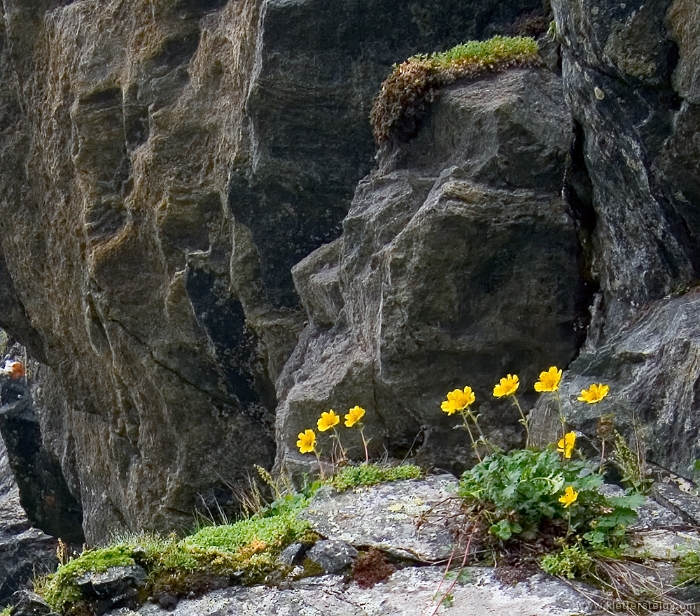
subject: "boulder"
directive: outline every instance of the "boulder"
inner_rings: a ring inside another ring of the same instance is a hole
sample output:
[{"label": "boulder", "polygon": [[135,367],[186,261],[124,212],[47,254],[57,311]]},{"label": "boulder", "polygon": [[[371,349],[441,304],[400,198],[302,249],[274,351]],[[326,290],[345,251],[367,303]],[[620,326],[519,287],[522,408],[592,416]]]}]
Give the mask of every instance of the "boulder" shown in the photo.
[{"label": "boulder", "polygon": [[[696,3],[679,0],[641,0],[621,4],[612,0],[556,0],[552,2],[561,46],[564,90],[576,127],[565,193],[580,227],[593,278],[600,288],[593,303],[586,344],[563,378],[562,396],[569,425],[594,441],[597,417],[614,412],[616,426],[630,443],[637,438],[649,460],[690,479],[691,466],[699,454],[696,390],[697,299],[696,284],[700,270],[700,203],[698,155],[694,137],[700,127],[697,68],[700,15]],[[599,404],[587,406],[576,401],[579,391],[594,382],[610,384],[610,396]],[[552,440],[552,405],[541,404],[536,411],[532,423],[549,420],[549,428],[540,430],[542,440]]]},{"label": "boulder", "polygon": [[331,574],[339,573],[348,568],[357,557],[358,553],[356,549],[344,541],[330,540],[321,540],[316,542],[312,548],[307,551],[306,558],[311,564],[320,567],[323,572]]},{"label": "boulder", "polygon": [[0,433],[5,444],[13,477],[19,489],[20,501],[26,515],[33,526],[68,543],[80,544],[85,541],[82,526],[82,512],[79,504],[70,492],[62,472],[60,464],[43,445],[40,428],[25,379],[12,380],[6,376],[0,376]]},{"label": "boulder", "polygon": [[360,488],[337,494],[332,488],[321,488],[301,516],[310,522],[313,530],[323,537],[336,542],[345,542],[357,548],[374,547],[399,558],[415,560],[422,562],[435,562],[448,559],[455,546],[454,536],[443,522],[452,519],[457,520],[460,516],[459,500],[450,497],[457,487],[457,481],[451,475],[429,476],[426,480],[392,482],[368,488]]},{"label": "boulder", "polygon": [[[184,599],[171,611],[150,604],[135,612],[126,609],[111,611],[107,616],[215,616],[222,613],[234,616],[247,616],[251,614],[270,616],[282,613],[339,614],[346,616],[364,616],[369,613],[390,616],[418,616],[425,613],[429,614],[437,607],[435,596],[445,573],[441,565],[417,568],[410,567],[396,572],[385,582],[368,589],[362,589],[356,584],[347,585],[342,576],[328,575],[303,580],[283,589],[263,586],[248,588],[237,587],[216,591],[200,598]],[[541,573],[513,586],[500,583],[492,571],[481,568],[468,568],[468,583],[456,585],[452,591],[452,608],[446,611],[465,616],[570,616],[595,613],[595,608],[569,585]]]},{"label": "boulder", "polygon": [[[510,403],[492,399],[493,384],[508,373],[518,373],[525,382],[552,364],[566,365],[574,358],[583,339],[590,298],[584,259],[573,221],[560,194],[570,136],[570,123],[557,76],[545,69],[519,69],[446,88],[415,140],[381,153],[378,169],[359,184],[340,239],[308,256],[292,270],[309,322],[276,385],[280,402],[277,414],[278,466],[291,470],[305,463],[294,447],[298,433],[315,425],[318,415],[332,407],[339,412],[359,404],[368,411],[364,419],[374,454],[385,448],[398,457],[413,449],[425,463],[454,471],[471,464],[475,458],[465,431],[453,429],[459,421],[439,411],[447,392],[468,385],[475,390],[482,426],[491,440],[505,449],[523,442],[518,412]],[[363,454],[359,434],[345,430],[342,440],[356,458]],[[532,394],[524,390],[524,400],[532,401]]]}]

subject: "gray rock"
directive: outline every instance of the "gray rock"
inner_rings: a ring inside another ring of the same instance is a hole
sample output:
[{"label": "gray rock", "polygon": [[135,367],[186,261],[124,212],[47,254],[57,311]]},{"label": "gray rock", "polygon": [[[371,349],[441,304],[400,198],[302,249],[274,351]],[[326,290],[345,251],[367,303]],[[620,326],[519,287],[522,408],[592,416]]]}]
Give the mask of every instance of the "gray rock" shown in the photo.
[{"label": "gray rock", "polygon": [[5,376],[0,376],[0,433],[5,444],[12,473],[19,489],[20,502],[30,522],[36,527],[69,543],[81,544],[84,540],[81,507],[69,490],[59,462],[43,445],[40,426],[36,415],[25,379],[11,380]]},{"label": "gray rock", "polygon": [[656,482],[653,487],[653,491],[654,497],[679,516],[684,522],[696,526],[700,526],[700,498],[695,494],[681,491],[677,486],[672,483],[668,483]]},{"label": "gray rock", "polygon": [[46,602],[37,594],[33,592],[25,590],[21,590],[13,594],[12,599],[12,616],[55,616]]},{"label": "gray rock", "polygon": [[443,560],[449,557],[454,546],[453,536],[443,523],[444,519],[457,518],[460,514],[460,502],[452,497],[457,485],[456,479],[450,475],[429,476],[424,480],[400,481],[339,493],[325,487],[317,492],[308,509],[300,515],[310,521],[312,529],[328,539],[346,542],[356,547],[376,547],[400,557],[429,562]]},{"label": "gray rock", "polygon": [[279,556],[279,561],[283,564],[289,567],[300,564],[306,551],[306,547],[301,543],[293,543],[285,548]]},{"label": "gray rock", "polygon": [[[277,614],[288,614],[292,616],[324,616],[328,614],[348,616],[418,616],[431,613],[436,606],[434,598],[444,574],[444,567],[410,567],[396,572],[385,582],[363,590],[353,583],[348,587],[341,576],[326,576],[305,579],[284,590],[272,587],[232,588],[217,591],[196,599],[183,599],[171,613],[153,605],[143,606],[137,613],[143,616],[216,616],[224,613],[230,616],[271,616]],[[514,586],[504,587],[496,579],[491,569],[469,568],[470,583],[456,585],[451,592],[453,596],[452,606],[442,609],[440,613],[468,616],[568,616],[594,613],[593,607],[570,586],[545,575],[538,575]],[[111,612],[109,616],[133,616],[132,612]]]},{"label": "gray rock", "polygon": [[[379,454],[384,446],[402,457],[414,444],[425,463],[456,471],[476,460],[465,431],[453,429],[460,421],[441,412],[440,405],[449,390],[470,385],[475,391],[482,424],[490,439],[505,449],[522,443],[523,434],[514,405],[492,398],[493,385],[508,373],[518,373],[525,384],[552,364],[565,365],[573,359],[582,340],[590,296],[582,275],[582,254],[573,223],[561,198],[561,185],[569,142],[569,121],[558,78],[546,70],[521,69],[446,88],[415,140],[380,154],[378,169],[359,184],[339,240],[311,254],[293,269],[297,289],[308,312],[309,323],[276,385],[280,402],[277,419],[279,468],[303,464],[294,446],[299,432],[314,425],[321,411],[362,406],[373,452]],[[357,431],[343,431],[343,442],[356,458],[364,454]],[[530,386],[521,388],[526,405],[535,399]]]},{"label": "gray rock", "polygon": [[[613,414],[615,425],[633,447],[637,434],[649,460],[684,477],[691,477],[691,465],[700,455],[700,444],[695,427],[698,422],[698,402],[694,393],[700,384],[696,366],[700,358],[700,336],[696,324],[700,318],[700,294],[691,292],[682,296],[658,301],[647,306],[643,319],[638,319],[617,335],[609,337],[605,343],[595,347],[586,347],[564,375],[561,386],[561,395],[564,413],[571,427],[579,431],[589,440],[597,447],[596,426],[600,415]],[[533,414],[532,429],[540,443],[552,442],[558,429],[558,410],[552,401],[538,405]],[[577,400],[578,394],[592,383],[607,383],[611,389],[609,395],[599,403],[590,405]]]},{"label": "gray rock", "polygon": [[[564,381],[565,414],[573,426],[593,439],[597,416],[614,411],[617,424],[627,439],[632,441],[635,429],[646,443],[648,459],[689,478],[689,465],[698,457],[697,420],[697,295],[694,287],[700,266],[700,189],[697,147],[688,139],[700,129],[697,74],[699,14],[696,3],[679,0],[642,0],[633,3],[610,0],[554,0],[552,4],[562,48],[562,67],[565,98],[575,121],[575,135],[565,189],[591,265],[591,276],[601,287],[593,307],[587,341]],[[579,391],[593,382],[609,383],[612,395],[601,403],[587,408],[574,400]],[[552,435],[551,425],[542,433]],[[536,414],[546,413],[542,406]]]},{"label": "gray rock", "polygon": [[115,604],[127,597],[135,597],[135,591],[146,586],[147,572],[138,565],[112,567],[103,572],[91,572],[84,575],[76,581],[84,596],[110,600]]},{"label": "gray rock", "polygon": [[324,572],[328,574],[338,573],[347,568],[358,555],[358,551],[353,547],[344,541],[330,540],[320,540],[307,552],[306,558],[313,563],[321,567]]},{"label": "gray rock", "polygon": [[33,528],[20,504],[19,490],[14,482],[3,441],[0,438],[0,604],[6,604],[17,590],[31,588],[33,578],[38,575],[44,575],[54,571],[58,563],[56,555],[57,540],[37,529]]}]

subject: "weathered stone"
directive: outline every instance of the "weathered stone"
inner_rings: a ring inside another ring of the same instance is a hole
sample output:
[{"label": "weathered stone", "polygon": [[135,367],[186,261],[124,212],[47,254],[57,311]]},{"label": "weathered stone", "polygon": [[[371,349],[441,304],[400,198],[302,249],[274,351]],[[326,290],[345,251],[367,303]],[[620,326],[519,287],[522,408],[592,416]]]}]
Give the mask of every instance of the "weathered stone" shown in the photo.
[{"label": "weathered stone", "polygon": [[[560,388],[563,410],[570,426],[579,431],[598,446],[596,427],[599,416],[613,413],[616,426],[631,445],[639,438],[649,460],[682,476],[691,477],[691,464],[700,456],[700,442],[698,438],[698,401],[695,392],[700,385],[697,367],[700,363],[700,334],[696,325],[700,316],[700,293],[692,291],[683,296],[659,301],[647,306],[643,317],[630,324],[628,328],[597,347],[584,349],[565,374]],[[557,404],[551,400],[538,406],[533,415],[532,432],[540,443],[552,442],[559,425]],[[599,403],[590,405],[577,400],[578,393],[592,383],[607,383],[611,389],[609,395]]]},{"label": "weathered stone", "polygon": [[690,552],[700,552],[700,534],[693,531],[688,531],[656,529],[634,534],[632,545],[624,551],[626,555],[637,558],[645,558],[668,561],[673,561]]},{"label": "weathered stone", "polygon": [[[418,616],[431,613],[436,606],[435,596],[444,575],[444,567],[409,567],[393,574],[388,580],[369,589],[361,589],[355,584],[347,586],[342,576],[325,576],[305,579],[292,585],[289,589],[259,586],[250,588],[237,587],[213,592],[201,598],[181,600],[175,609],[169,612],[153,605],[145,605],[136,613],[143,616],[215,616],[221,614],[232,616],[269,616],[280,614],[319,616],[329,614],[348,616],[384,615],[389,616]],[[444,613],[462,616],[568,616],[593,613],[595,608],[570,586],[543,574],[536,575],[514,586],[501,586],[490,569],[468,568],[470,582],[456,585],[451,592],[453,596],[452,607],[444,608]],[[109,616],[134,616],[134,612],[123,610],[110,612]]]},{"label": "weathered stone", "polygon": [[653,487],[653,491],[654,497],[679,516],[687,523],[700,527],[700,499],[697,495],[683,492],[671,483],[662,483],[656,482]]},{"label": "weathered stone", "polygon": [[293,543],[285,548],[279,556],[279,561],[283,564],[289,567],[301,564],[303,557],[306,552],[306,547],[301,543]]},{"label": "weathered stone", "polygon": [[42,575],[53,572],[58,564],[56,554],[57,540],[32,527],[20,503],[19,491],[14,481],[3,441],[0,438],[0,605],[6,604],[14,592],[20,589],[32,587],[32,579],[37,575]]},{"label": "weathered stone", "polygon": [[84,575],[76,581],[85,596],[94,596],[101,599],[112,599],[116,601],[130,589],[138,589],[144,587],[146,583],[146,571],[138,565],[112,567],[103,572],[91,572]]},{"label": "weathered stone", "polygon": [[[295,451],[296,434],[314,425],[321,411],[361,406],[368,411],[364,419],[374,453],[385,445],[397,458],[416,446],[424,462],[455,471],[476,459],[465,431],[453,429],[457,422],[439,411],[447,391],[468,385],[475,389],[482,424],[490,439],[506,449],[523,441],[518,411],[510,404],[492,399],[492,385],[508,372],[518,373],[523,381],[534,380],[537,371],[553,364],[565,365],[573,359],[581,342],[590,298],[583,276],[583,257],[572,222],[561,199],[561,185],[570,133],[559,80],[547,70],[518,70],[447,88],[415,140],[379,157],[379,169],[359,184],[341,239],[306,258],[292,270],[310,321],[278,382],[278,467],[290,469],[304,462]],[[356,458],[363,454],[358,433],[345,432],[342,439]],[[534,394],[524,391],[528,404]]]},{"label": "weathered stone", "polygon": [[[424,480],[392,482],[371,487],[348,491],[339,494],[329,488],[323,488],[317,492],[309,508],[301,514],[303,518],[309,520],[314,530],[327,539],[342,541],[357,547],[376,547],[400,557],[426,561],[438,561],[448,558],[454,546],[454,537],[441,521],[452,518],[457,519],[460,513],[458,500],[449,498],[458,485],[456,479],[450,475],[429,476]],[[428,512],[427,520],[422,518]]]},{"label": "weathered stone", "polygon": [[[636,422],[652,462],[689,477],[689,465],[697,458],[696,381],[696,293],[674,298],[692,286],[700,273],[699,160],[694,136],[700,128],[696,80],[698,44],[693,34],[700,26],[700,14],[695,3],[678,0],[638,0],[623,3],[612,0],[554,0],[552,4],[562,48],[562,66],[565,97],[577,125],[565,190],[587,252],[593,280],[600,284],[584,349],[565,375],[562,396],[570,425],[594,439],[597,416],[615,411],[615,422],[628,440],[632,439]],[[577,404],[575,396],[593,382],[610,384],[611,395],[598,405]],[[540,430],[541,442],[552,441],[552,415],[547,429]],[[539,405],[532,423],[537,424],[545,413],[545,405]]]},{"label": "weathered stone", "polygon": [[21,504],[31,524],[47,533],[71,543],[82,543],[84,539],[81,507],[70,492],[63,475],[60,464],[43,445],[39,425],[25,379],[12,380],[5,376],[0,376],[0,433],[7,448],[10,466],[19,490]]},{"label": "weathered stone", "polygon": [[541,0],[450,0],[446,2],[375,0],[359,7],[351,1],[225,0],[44,1],[4,3],[0,11],[0,58],[1,198],[0,319],[44,364],[34,396],[45,445],[60,463],[71,492],[83,507],[87,540],[95,543],[123,530],[170,530],[188,525],[199,494],[229,514],[234,507],[229,486],[243,480],[253,463],[269,466],[274,456],[275,381],[297,341],[305,318],[290,275],[292,266],[314,250],[338,237],[357,181],[371,169],[374,151],[368,117],[372,99],[392,65],[410,55],[507,30],[516,17],[541,7]]},{"label": "weathered stone", "polygon": [[53,613],[50,607],[38,594],[26,590],[22,590],[13,594],[12,599],[12,616],[51,616]]},{"label": "weathered stone", "polygon": [[320,540],[307,552],[306,557],[310,562],[318,566],[326,573],[331,574],[338,573],[350,566],[358,554],[356,549],[344,541],[330,540]]}]

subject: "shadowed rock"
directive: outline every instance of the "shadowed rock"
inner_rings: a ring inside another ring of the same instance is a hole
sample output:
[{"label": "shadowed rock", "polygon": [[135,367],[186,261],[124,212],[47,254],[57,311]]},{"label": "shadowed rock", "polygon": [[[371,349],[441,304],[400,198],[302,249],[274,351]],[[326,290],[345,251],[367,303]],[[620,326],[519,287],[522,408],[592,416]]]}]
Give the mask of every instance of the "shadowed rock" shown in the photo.
[{"label": "shadowed rock", "polygon": [[[516,409],[507,402],[495,402],[491,394],[494,383],[507,373],[518,373],[524,382],[534,380],[535,374],[553,364],[567,365],[582,342],[590,292],[584,280],[584,264],[574,225],[560,194],[570,133],[559,80],[547,70],[520,69],[447,88],[415,141],[380,155],[379,168],[359,184],[340,239],[310,255],[292,270],[310,322],[277,384],[280,401],[278,416],[278,467],[303,464],[294,446],[298,433],[313,425],[321,412],[331,408],[342,410],[358,405],[367,409],[365,420],[373,451],[379,454],[382,443],[399,456],[415,445],[426,462],[448,469],[463,468],[475,459],[466,432],[452,430],[457,422],[439,410],[448,390],[469,385],[475,389],[482,424],[489,437],[501,447],[511,447],[523,439]],[[359,435],[347,430],[343,436],[345,445],[354,445],[354,456],[361,455]],[[529,402],[533,395],[525,389],[522,396]]]}]

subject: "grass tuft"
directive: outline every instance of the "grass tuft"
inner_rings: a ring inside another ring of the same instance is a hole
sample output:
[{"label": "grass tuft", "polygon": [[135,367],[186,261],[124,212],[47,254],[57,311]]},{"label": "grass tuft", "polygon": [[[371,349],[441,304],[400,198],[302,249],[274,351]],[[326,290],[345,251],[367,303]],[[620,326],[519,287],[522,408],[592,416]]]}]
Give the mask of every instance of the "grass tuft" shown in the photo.
[{"label": "grass tuft", "polygon": [[371,119],[375,141],[380,145],[393,137],[400,140],[406,140],[414,136],[420,122],[441,88],[463,78],[474,77],[515,67],[535,66],[541,63],[536,41],[530,37],[509,37],[497,36],[485,41],[471,41],[457,46],[445,52],[414,56],[399,65],[395,65],[392,74],[384,81],[380,92],[373,104]]}]

